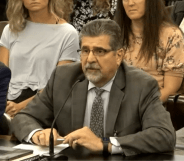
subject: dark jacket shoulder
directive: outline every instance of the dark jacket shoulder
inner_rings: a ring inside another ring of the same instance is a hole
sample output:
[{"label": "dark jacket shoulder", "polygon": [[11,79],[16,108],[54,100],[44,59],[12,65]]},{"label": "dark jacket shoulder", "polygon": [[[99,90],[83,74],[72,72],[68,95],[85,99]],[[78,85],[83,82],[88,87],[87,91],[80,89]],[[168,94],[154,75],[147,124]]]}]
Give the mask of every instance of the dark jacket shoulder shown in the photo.
[{"label": "dark jacket shoulder", "polygon": [[179,1],[175,2],[174,9],[175,14],[176,13],[180,12],[184,12],[184,1]]},{"label": "dark jacket shoulder", "polygon": [[151,76],[151,75],[144,71],[140,69],[130,65],[127,65],[124,61],[122,64],[123,66],[126,78],[126,82],[132,84],[131,82],[134,82],[132,83],[136,85],[134,86],[140,87],[144,87],[150,84],[154,84],[154,85],[158,86],[159,89],[158,83],[156,79]]},{"label": "dark jacket shoulder", "polygon": [[184,1],[177,1],[174,6],[173,9],[171,16],[173,21],[175,21],[173,22],[179,26],[182,21],[184,17]]},{"label": "dark jacket shoulder", "polygon": [[64,84],[73,85],[76,81],[80,79],[81,80],[85,79],[84,72],[83,74],[81,63],[79,62],[73,62],[75,63],[71,63],[56,67],[54,78],[55,84],[61,84],[58,82],[62,82],[62,84]]}]

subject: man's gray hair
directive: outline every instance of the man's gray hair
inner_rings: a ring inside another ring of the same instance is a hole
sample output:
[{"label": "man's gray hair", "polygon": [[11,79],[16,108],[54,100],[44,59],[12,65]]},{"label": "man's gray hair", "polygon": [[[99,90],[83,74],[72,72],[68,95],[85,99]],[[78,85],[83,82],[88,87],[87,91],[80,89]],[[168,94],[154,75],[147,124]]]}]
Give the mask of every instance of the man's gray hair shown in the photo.
[{"label": "man's gray hair", "polygon": [[118,24],[114,21],[109,19],[98,19],[93,21],[92,21],[86,24],[81,31],[79,36],[80,40],[80,44],[81,46],[81,41],[83,37],[87,36],[92,37],[96,37],[102,35],[106,35],[110,36],[110,43],[109,45],[111,46],[112,50],[117,50],[123,47],[122,40],[121,29]]}]

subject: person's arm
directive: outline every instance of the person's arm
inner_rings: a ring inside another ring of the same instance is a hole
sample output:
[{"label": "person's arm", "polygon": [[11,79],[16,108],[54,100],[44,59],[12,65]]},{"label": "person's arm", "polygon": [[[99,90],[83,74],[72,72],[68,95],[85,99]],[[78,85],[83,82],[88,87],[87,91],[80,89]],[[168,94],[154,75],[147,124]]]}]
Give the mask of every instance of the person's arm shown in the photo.
[{"label": "person's arm", "polygon": [[159,91],[161,92],[161,96],[160,98],[162,102],[168,101],[167,100],[169,96],[170,95],[176,93],[179,89],[182,83],[183,79],[182,77],[166,76],[164,76],[164,88],[163,88]]},{"label": "person's arm", "polygon": [[10,34],[11,36],[10,32],[11,34],[10,30],[9,25],[6,25],[3,30],[2,34],[0,38],[0,61],[2,62],[7,66],[9,66],[9,52],[11,47],[9,46],[11,46],[10,43],[11,45],[10,38],[11,37]]},{"label": "person's arm", "polygon": [[182,83],[184,71],[184,46],[183,35],[179,29],[175,27],[167,29],[166,28],[167,33],[164,33],[162,40],[165,47],[163,51],[165,53],[161,53],[157,55],[160,56],[160,54],[164,54],[165,55],[163,59],[162,57],[162,64],[158,64],[163,68],[161,69],[164,74],[163,83],[163,88],[161,88],[161,95],[160,100],[161,98],[162,102],[165,102],[169,96],[177,92],[179,89]]},{"label": "person's arm", "polygon": [[172,125],[172,124],[169,113],[166,111],[162,104],[162,103],[159,98],[160,94],[157,82],[156,80],[152,80],[147,82],[143,82],[139,85],[142,87],[142,91],[140,94],[139,100],[140,100],[138,105],[139,107],[139,111],[138,109],[140,121],[142,126],[142,130],[134,134],[132,134],[116,138],[117,140],[120,144],[124,154],[127,156],[140,154],[141,153],[157,153],[162,152],[173,151],[174,149],[175,144],[176,140],[175,131]]},{"label": "person's arm", "polygon": [[[18,112],[25,107],[28,103],[30,101],[34,98],[32,97],[18,104],[15,103],[11,101],[7,101],[6,110],[5,112],[11,116],[12,117]],[[2,62],[7,66],[9,66],[9,50],[2,46],[0,46],[0,61]]]},{"label": "person's arm", "polygon": [[41,129],[50,128],[53,120],[54,119],[53,110],[53,103],[52,105],[53,98],[52,93],[53,95],[53,84],[55,76],[55,71],[56,73],[57,67],[53,72],[49,81],[48,82],[47,86],[44,88],[42,92],[37,94],[34,98],[27,106],[28,107],[24,109],[17,113],[12,121],[12,130],[16,137],[21,141],[23,141],[33,130],[37,129]]},{"label": "person's arm", "polygon": [[[36,96],[33,96],[19,103],[16,103],[12,101],[7,101],[6,112],[6,113],[10,115],[10,117],[14,117],[18,112],[26,107],[31,100],[32,102],[32,99]],[[59,62],[58,62],[57,66],[60,66],[68,63],[72,63],[74,61],[61,61]],[[41,92],[44,90],[42,89],[40,92]]]},{"label": "person's arm", "polygon": [[6,48],[2,46],[0,46],[0,61],[2,62],[7,66],[9,66],[9,50]]},{"label": "person's arm", "polygon": [[16,103],[12,101],[7,101],[6,112],[10,117],[14,117],[14,115],[18,113],[20,110],[24,109],[27,105],[35,96],[33,96],[19,103]]}]

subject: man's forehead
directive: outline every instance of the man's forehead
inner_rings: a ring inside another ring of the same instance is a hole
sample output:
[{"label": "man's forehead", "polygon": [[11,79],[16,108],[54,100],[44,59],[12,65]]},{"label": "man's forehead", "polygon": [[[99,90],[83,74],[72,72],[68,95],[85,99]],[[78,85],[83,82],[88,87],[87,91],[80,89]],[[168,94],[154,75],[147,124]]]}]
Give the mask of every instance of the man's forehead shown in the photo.
[{"label": "man's forehead", "polygon": [[106,34],[102,34],[98,36],[82,36],[82,41],[88,39],[110,39],[110,36]]},{"label": "man's forehead", "polygon": [[108,45],[109,47],[110,37],[109,35],[101,35],[99,36],[83,36],[81,40],[81,47],[86,46],[90,47],[88,46],[94,46],[99,47],[103,45]]}]

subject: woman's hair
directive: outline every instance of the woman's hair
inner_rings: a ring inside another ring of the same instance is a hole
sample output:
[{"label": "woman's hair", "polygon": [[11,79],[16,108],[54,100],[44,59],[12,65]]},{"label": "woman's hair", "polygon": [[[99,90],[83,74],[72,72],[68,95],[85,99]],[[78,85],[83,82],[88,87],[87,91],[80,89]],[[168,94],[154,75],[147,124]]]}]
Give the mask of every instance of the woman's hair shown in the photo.
[{"label": "woman's hair", "polygon": [[[8,20],[9,20],[10,30],[15,33],[22,31],[25,28],[26,24],[26,18],[28,18],[29,17],[28,10],[25,8],[22,0],[8,0],[7,12],[6,12]],[[73,11],[74,0],[49,0],[49,11],[54,14],[57,18],[62,18],[68,21],[70,20],[70,16]],[[93,0],[93,9],[95,12],[99,12],[100,11],[105,12],[109,10],[110,8],[110,0]]]},{"label": "woman's hair", "polygon": [[[26,18],[30,17],[29,16],[28,10],[25,8],[22,0],[8,0],[6,15],[7,14],[8,21],[9,19],[10,30],[15,33],[22,31],[25,28],[26,24]],[[65,13],[64,15],[63,8],[66,7],[66,3],[62,3],[67,0],[49,0],[49,12],[53,14],[54,14],[57,19],[61,18],[65,18]]]},{"label": "woman's hair", "polygon": [[[170,18],[168,13],[164,5],[163,0],[146,0],[145,7],[145,14],[143,18],[143,27],[142,44],[141,48],[139,52],[139,61],[140,59],[141,61],[142,57],[147,64],[156,51],[159,44],[160,35],[161,27],[163,24],[168,25],[175,26],[172,22],[171,18]],[[132,35],[134,39],[135,37],[131,28],[131,20],[127,15],[124,8],[123,6],[122,11],[122,31],[123,39],[124,37],[123,43],[125,50],[126,51],[130,45],[130,39],[129,41],[130,35]]]}]

